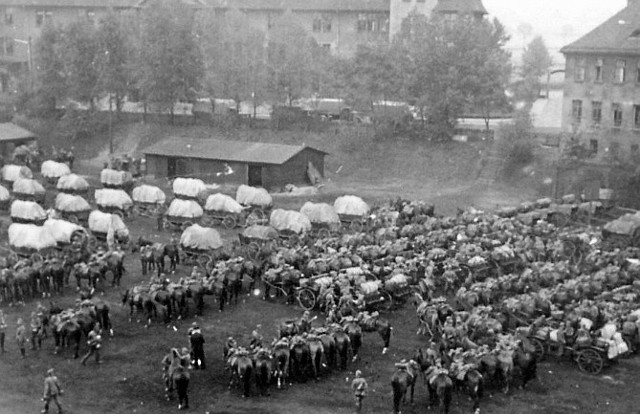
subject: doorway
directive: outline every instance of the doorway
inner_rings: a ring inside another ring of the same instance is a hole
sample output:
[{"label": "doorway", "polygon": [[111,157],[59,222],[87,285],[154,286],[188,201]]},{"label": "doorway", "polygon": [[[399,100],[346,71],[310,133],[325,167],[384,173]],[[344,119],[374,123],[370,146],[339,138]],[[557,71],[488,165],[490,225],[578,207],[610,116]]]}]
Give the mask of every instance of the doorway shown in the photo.
[{"label": "doorway", "polygon": [[168,158],[167,161],[167,174],[168,178],[172,178],[176,176],[176,158]]},{"label": "doorway", "polygon": [[248,185],[256,187],[263,187],[263,182],[262,178],[263,174],[263,167],[259,165],[248,165]]}]

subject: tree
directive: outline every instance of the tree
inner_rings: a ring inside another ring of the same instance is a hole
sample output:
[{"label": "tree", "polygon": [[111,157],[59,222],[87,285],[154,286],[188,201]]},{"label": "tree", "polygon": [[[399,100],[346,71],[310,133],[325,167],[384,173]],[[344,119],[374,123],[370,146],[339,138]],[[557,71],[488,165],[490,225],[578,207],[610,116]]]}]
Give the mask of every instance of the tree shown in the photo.
[{"label": "tree", "polygon": [[111,12],[100,22],[97,34],[97,43],[98,51],[96,55],[98,76],[98,83],[97,88],[100,93],[108,94],[110,98],[109,102],[111,108],[111,97],[113,96],[115,103],[116,110],[119,114],[125,96],[131,81],[131,59],[132,47],[130,43],[131,39],[123,28],[117,15]]},{"label": "tree", "polygon": [[191,90],[198,90],[204,74],[202,54],[194,28],[193,10],[183,4],[169,0],[159,0],[144,10],[138,59],[136,66],[138,80],[145,102],[155,103],[162,109],[169,109],[171,116],[171,123],[174,123],[174,104],[181,99],[185,99]]},{"label": "tree", "polygon": [[42,103],[42,109],[46,112],[51,113],[55,111],[58,99],[63,99],[66,95],[67,91],[64,74],[64,63],[61,55],[62,43],[62,31],[48,22],[43,29],[40,36],[36,41],[34,45],[35,76],[34,97]]},{"label": "tree", "polygon": [[547,74],[553,63],[552,58],[541,36],[537,36],[526,47],[522,57],[522,65],[521,72],[522,86],[519,94],[521,98],[530,103],[537,99],[540,93],[542,85],[541,80]]},{"label": "tree", "polygon": [[95,106],[95,99],[98,95],[98,80],[99,76],[97,64],[98,44],[97,32],[95,28],[91,23],[83,21],[77,21],[62,29],[62,38],[63,42],[62,55],[67,91],[69,97],[76,100],[89,103],[92,108]]}]

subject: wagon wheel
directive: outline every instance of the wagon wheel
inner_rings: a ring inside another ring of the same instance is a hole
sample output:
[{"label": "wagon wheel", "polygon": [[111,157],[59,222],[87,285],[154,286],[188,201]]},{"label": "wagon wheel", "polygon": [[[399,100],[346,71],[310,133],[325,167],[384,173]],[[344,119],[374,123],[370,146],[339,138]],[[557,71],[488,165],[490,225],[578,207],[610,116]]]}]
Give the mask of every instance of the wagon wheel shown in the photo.
[{"label": "wagon wheel", "polygon": [[202,225],[206,227],[213,227],[215,224],[215,220],[211,217],[207,215],[204,215],[201,220]]},{"label": "wagon wheel", "polygon": [[290,247],[297,246],[300,242],[300,237],[296,234],[292,234],[288,239],[288,240]]},{"label": "wagon wheel", "polygon": [[362,231],[364,226],[360,220],[355,220],[350,223],[350,229],[357,233],[361,232]]},{"label": "wagon wheel", "polygon": [[323,239],[329,238],[331,237],[331,233],[328,229],[324,228],[322,229],[320,229],[317,234],[318,238]]},{"label": "wagon wheel", "polygon": [[19,261],[19,255],[17,253],[12,251],[9,255],[9,259],[13,262],[15,262]]},{"label": "wagon wheel", "polygon": [[392,295],[388,292],[387,291],[383,291],[380,295],[382,300],[380,308],[385,311],[389,311],[392,309],[393,305],[393,299]]},{"label": "wagon wheel", "polygon": [[144,211],[143,207],[137,204],[136,203],[133,207],[133,209],[134,213],[140,216],[142,216],[144,215],[143,211]]},{"label": "wagon wheel", "polygon": [[215,267],[215,262],[214,260],[210,260],[210,261],[206,263],[205,268],[208,273],[208,274],[212,274],[213,271]]},{"label": "wagon wheel", "polygon": [[74,214],[71,214],[67,216],[68,220],[72,223],[77,224],[79,223],[79,221],[78,217]]},{"label": "wagon wheel", "polygon": [[253,260],[257,260],[260,251],[260,247],[257,242],[252,242],[247,245],[247,253],[249,257]]},{"label": "wagon wheel", "polygon": [[576,360],[581,371],[592,375],[596,375],[600,373],[604,366],[604,362],[602,357],[599,352],[593,349],[589,348],[579,352],[577,356]]},{"label": "wagon wheel", "polygon": [[573,264],[581,264],[583,259],[583,254],[581,249],[577,248],[576,248],[572,255]]},{"label": "wagon wheel", "polygon": [[186,230],[188,228],[194,224],[190,221],[186,221],[182,223],[180,227],[181,227],[182,231]]},{"label": "wagon wheel", "polygon": [[172,226],[171,225],[170,221],[165,218],[164,217],[162,225],[165,230],[170,230]]},{"label": "wagon wheel", "polygon": [[161,214],[161,208],[159,205],[155,205],[147,209],[146,210],[148,215],[151,216],[156,216],[160,214]]},{"label": "wagon wheel", "polygon": [[122,219],[124,219],[125,214],[124,213],[124,212],[120,210],[117,210],[113,212],[113,214],[121,218]]},{"label": "wagon wheel", "polygon": [[551,222],[560,228],[564,227],[569,224],[570,218],[569,220],[569,216],[563,213],[553,213]]},{"label": "wagon wheel", "polygon": [[230,230],[236,227],[236,220],[234,217],[230,216],[226,216],[223,220],[222,223],[225,228]]},{"label": "wagon wheel", "polygon": [[204,269],[208,269],[207,268],[208,263],[212,262],[212,257],[207,254],[199,254],[195,259],[199,266],[200,266]]},{"label": "wagon wheel", "polygon": [[94,249],[97,247],[98,243],[98,242],[97,238],[93,235],[90,235],[88,239],[87,244],[89,248]]},{"label": "wagon wheel", "polygon": [[316,298],[314,293],[310,289],[304,288],[298,292],[297,299],[301,307],[306,310],[311,310],[315,307],[316,303]]},{"label": "wagon wheel", "polygon": [[34,264],[36,263],[40,263],[44,260],[41,254],[36,252],[31,255],[30,258]]},{"label": "wagon wheel", "polygon": [[537,338],[529,338],[529,339],[535,350],[534,349],[534,354],[537,362],[541,362],[544,359],[546,351],[545,350],[545,345],[543,341]]},{"label": "wagon wheel", "polygon": [[247,225],[249,226],[259,224],[263,222],[264,218],[264,214],[261,209],[254,209],[248,216],[246,220]]}]

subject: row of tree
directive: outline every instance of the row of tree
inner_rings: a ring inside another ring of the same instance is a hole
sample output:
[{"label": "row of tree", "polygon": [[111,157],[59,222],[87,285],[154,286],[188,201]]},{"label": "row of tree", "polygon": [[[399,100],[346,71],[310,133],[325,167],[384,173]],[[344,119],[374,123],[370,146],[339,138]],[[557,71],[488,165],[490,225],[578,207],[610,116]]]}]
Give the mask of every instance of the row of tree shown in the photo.
[{"label": "row of tree", "polygon": [[267,32],[252,27],[241,12],[231,11],[222,16],[193,11],[172,0],[160,0],[157,4],[144,10],[140,25],[124,26],[119,16],[110,13],[97,25],[79,21],[64,27],[46,26],[35,46],[36,80],[25,94],[50,111],[60,99],[69,98],[94,105],[98,99],[110,95],[114,110],[119,110],[125,97],[135,90],[141,101],[172,111],[175,102],[203,96],[247,101],[291,104],[294,99],[315,94],[335,98],[343,98],[357,108],[373,109],[376,102],[389,100],[408,102],[418,107],[424,123],[437,134],[449,132],[462,113],[474,112],[488,118],[494,111],[508,107],[505,92],[511,77],[510,56],[505,47],[508,38],[502,25],[496,21],[461,18],[452,20],[413,15],[404,20],[401,31],[390,44],[361,45],[353,57],[339,58],[331,55],[318,45],[313,38],[288,15],[281,16]]}]

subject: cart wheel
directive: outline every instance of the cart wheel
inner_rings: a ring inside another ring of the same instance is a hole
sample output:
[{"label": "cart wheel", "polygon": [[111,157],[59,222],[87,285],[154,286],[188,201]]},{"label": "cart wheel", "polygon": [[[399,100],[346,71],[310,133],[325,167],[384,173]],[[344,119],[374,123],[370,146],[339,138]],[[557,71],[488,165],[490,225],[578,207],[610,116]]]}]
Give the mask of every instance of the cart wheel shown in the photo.
[{"label": "cart wheel", "polygon": [[77,224],[79,223],[79,219],[78,218],[75,214],[72,214],[68,216],[68,221],[70,221],[72,223]]},{"label": "cart wheel", "polygon": [[228,216],[224,218],[222,223],[225,228],[230,230],[236,227],[236,220],[234,217]]},{"label": "cart wheel", "polygon": [[310,290],[305,288],[298,292],[297,299],[301,307],[306,310],[312,310],[315,306],[316,302],[316,298],[314,293]]},{"label": "cart wheel", "polygon": [[294,234],[290,236],[288,240],[290,246],[297,246],[300,242],[300,238],[298,235]]},{"label": "cart wheel", "polygon": [[213,227],[215,223],[213,218],[207,215],[205,215],[201,218],[201,222],[203,226],[208,227]]},{"label": "cart wheel", "polygon": [[182,223],[180,227],[181,227],[182,231],[184,231],[188,228],[194,224],[190,221],[186,221]]},{"label": "cart wheel", "polygon": [[88,243],[87,243],[89,248],[94,249],[97,247],[98,243],[98,241],[96,237],[92,235],[88,237]]},{"label": "cart wheel", "polygon": [[202,268],[207,269],[207,264],[211,262],[212,260],[211,256],[210,256],[206,254],[201,254],[197,256],[196,260],[197,262]]},{"label": "cart wheel", "polygon": [[247,253],[248,255],[252,260],[256,260],[258,258],[260,250],[260,246],[255,242],[251,242],[247,247]]},{"label": "cart wheel", "polygon": [[602,357],[599,352],[593,349],[589,348],[579,352],[576,359],[580,370],[583,372],[593,375],[599,374],[603,368],[604,362]]},{"label": "cart wheel", "polygon": [[354,220],[356,221],[352,221],[349,228],[355,232],[360,233],[363,229],[363,225],[361,221],[359,220]]},{"label": "cart wheel", "polygon": [[41,254],[37,253],[33,253],[30,257],[33,263],[40,263],[44,260]]},{"label": "cart wheel", "polygon": [[113,214],[121,218],[122,219],[124,219],[124,215],[125,216],[123,212],[119,210],[117,210],[113,212]]},{"label": "cart wheel", "polygon": [[163,220],[163,228],[166,230],[170,230],[171,228],[171,223],[165,217]]},{"label": "cart wheel", "polygon": [[393,305],[393,300],[392,296],[389,292],[383,291],[381,294],[382,302],[380,308],[385,311],[389,311],[392,309]]},{"label": "cart wheel", "polygon": [[323,239],[329,238],[331,237],[331,233],[328,229],[322,228],[324,229],[320,229],[317,234],[318,238]]},{"label": "cart wheel", "polygon": [[246,222],[248,226],[257,225],[262,223],[264,218],[264,215],[261,210],[257,209],[251,212],[248,216],[246,220]]},{"label": "cart wheel", "polygon": [[210,260],[210,261],[206,263],[205,268],[208,273],[208,274],[212,274],[213,271],[215,267],[215,262],[214,260]]},{"label": "cart wheel", "polygon": [[561,228],[564,227],[569,224],[569,216],[563,213],[555,213],[553,216],[552,223],[554,223],[557,227]]},{"label": "cart wheel", "polygon": [[17,253],[13,252],[11,252],[8,257],[14,263],[19,261],[19,257]]},{"label": "cart wheel", "polygon": [[531,343],[535,349],[534,354],[538,363],[544,360],[545,354],[545,346],[542,340],[541,340],[537,338],[529,338]]}]

